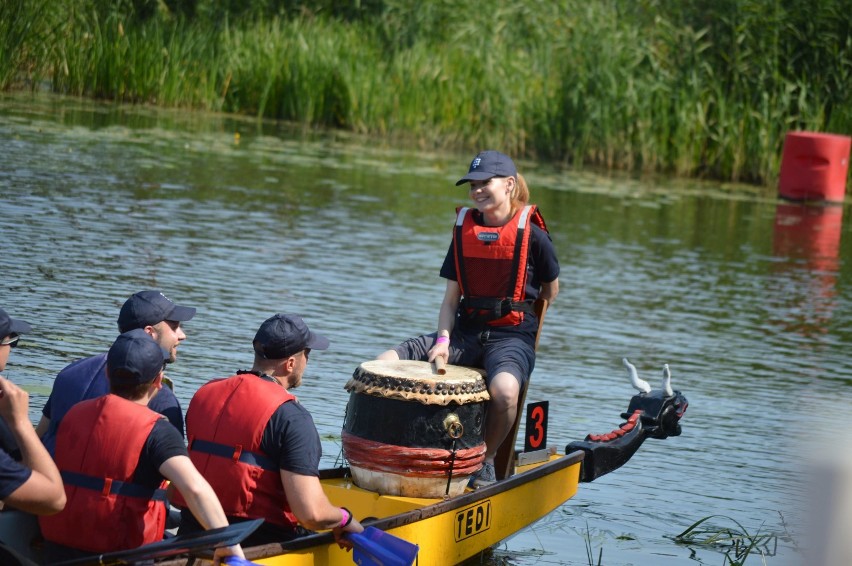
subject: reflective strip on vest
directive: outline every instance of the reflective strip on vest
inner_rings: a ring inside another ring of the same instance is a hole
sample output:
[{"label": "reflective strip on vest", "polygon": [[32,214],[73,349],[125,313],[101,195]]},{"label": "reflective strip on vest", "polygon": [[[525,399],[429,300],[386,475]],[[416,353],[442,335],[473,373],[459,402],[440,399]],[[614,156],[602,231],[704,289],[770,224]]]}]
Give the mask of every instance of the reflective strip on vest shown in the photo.
[{"label": "reflective strip on vest", "polygon": [[126,482],[71,472],[66,470],[60,472],[64,483],[70,485],[92,490],[100,493],[104,495],[118,495],[152,500],[153,501],[166,501],[166,490],[162,489],[152,488],[129,482]]}]

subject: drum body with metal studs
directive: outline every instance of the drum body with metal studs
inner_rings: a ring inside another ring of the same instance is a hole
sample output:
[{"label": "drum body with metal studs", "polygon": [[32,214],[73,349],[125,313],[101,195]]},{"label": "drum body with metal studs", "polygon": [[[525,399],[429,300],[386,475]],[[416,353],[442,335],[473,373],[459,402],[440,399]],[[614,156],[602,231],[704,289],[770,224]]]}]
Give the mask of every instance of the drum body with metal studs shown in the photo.
[{"label": "drum body with metal studs", "polygon": [[484,433],[485,403],[489,399],[486,385],[480,370],[448,365],[444,375],[435,374],[432,365],[426,362],[401,360],[395,361],[374,360],[362,363],[345,386],[350,395],[343,427],[343,451],[351,469],[354,483],[360,487],[383,494],[416,497],[440,497],[462,494],[470,475],[481,467],[485,452]]}]

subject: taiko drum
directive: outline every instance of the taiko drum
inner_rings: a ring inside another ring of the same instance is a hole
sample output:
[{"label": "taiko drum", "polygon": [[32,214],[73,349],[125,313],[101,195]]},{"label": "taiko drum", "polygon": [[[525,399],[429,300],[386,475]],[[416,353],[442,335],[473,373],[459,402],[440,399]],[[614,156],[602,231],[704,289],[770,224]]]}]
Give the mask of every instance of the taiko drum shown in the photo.
[{"label": "taiko drum", "polygon": [[415,497],[439,497],[463,493],[470,475],[481,467],[485,452],[484,433],[485,404],[489,397],[481,370],[448,365],[444,375],[437,374],[430,363],[417,361],[387,361],[375,360],[362,363],[345,386],[350,395],[343,427],[343,451],[351,469],[354,483],[358,486],[382,494]]}]

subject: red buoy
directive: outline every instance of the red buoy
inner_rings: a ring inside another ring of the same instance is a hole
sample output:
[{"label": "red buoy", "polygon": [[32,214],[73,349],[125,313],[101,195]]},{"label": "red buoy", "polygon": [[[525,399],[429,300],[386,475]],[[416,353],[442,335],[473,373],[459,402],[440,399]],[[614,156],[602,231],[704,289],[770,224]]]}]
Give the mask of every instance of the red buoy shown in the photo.
[{"label": "red buoy", "polygon": [[852,140],[849,136],[812,132],[799,131],[786,133],[782,156],[779,180],[779,197],[791,200],[818,200],[840,202],[844,200],[849,159]]}]

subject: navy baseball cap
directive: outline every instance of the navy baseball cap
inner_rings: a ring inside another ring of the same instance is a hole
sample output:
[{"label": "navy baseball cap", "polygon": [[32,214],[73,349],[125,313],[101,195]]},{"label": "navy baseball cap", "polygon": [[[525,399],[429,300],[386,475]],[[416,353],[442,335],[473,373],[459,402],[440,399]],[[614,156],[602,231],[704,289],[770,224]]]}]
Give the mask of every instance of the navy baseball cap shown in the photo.
[{"label": "navy baseball cap", "polygon": [[119,332],[125,332],[129,330],[157,324],[163,321],[187,321],[193,318],[196,312],[196,308],[178,306],[161,292],[156,290],[149,290],[139,292],[133,295],[125,302],[120,311],[118,319]]},{"label": "navy baseball cap", "polygon": [[267,359],[282,359],[287,358],[305,349],[326,350],[329,345],[329,340],[324,336],[310,331],[303,319],[297,315],[279,313],[263,322],[256,334],[253,343],[254,350],[261,357]]},{"label": "navy baseball cap", "polygon": [[118,336],[109,350],[107,356],[107,375],[111,381],[126,384],[143,384],[153,381],[163,369],[164,365],[170,358],[169,352],[164,349],[149,335],[142,329],[133,329]]},{"label": "navy baseball cap", "polygon": [[482,181],[490,179],[494,177],[517,177],[517,170],[511,158],[500,152],[492,150],[487,150],[479,153],[471,162],[468,174],[457,182],[456,186],[472,181]]},{"label": "navy baseball cap", "polygon": [[12,334],[24,334],[31,331],[31,326],[26,322],[18,319],[14,319],[9,316],[6,311],[0,308],[0,338],[4,338]]}]

